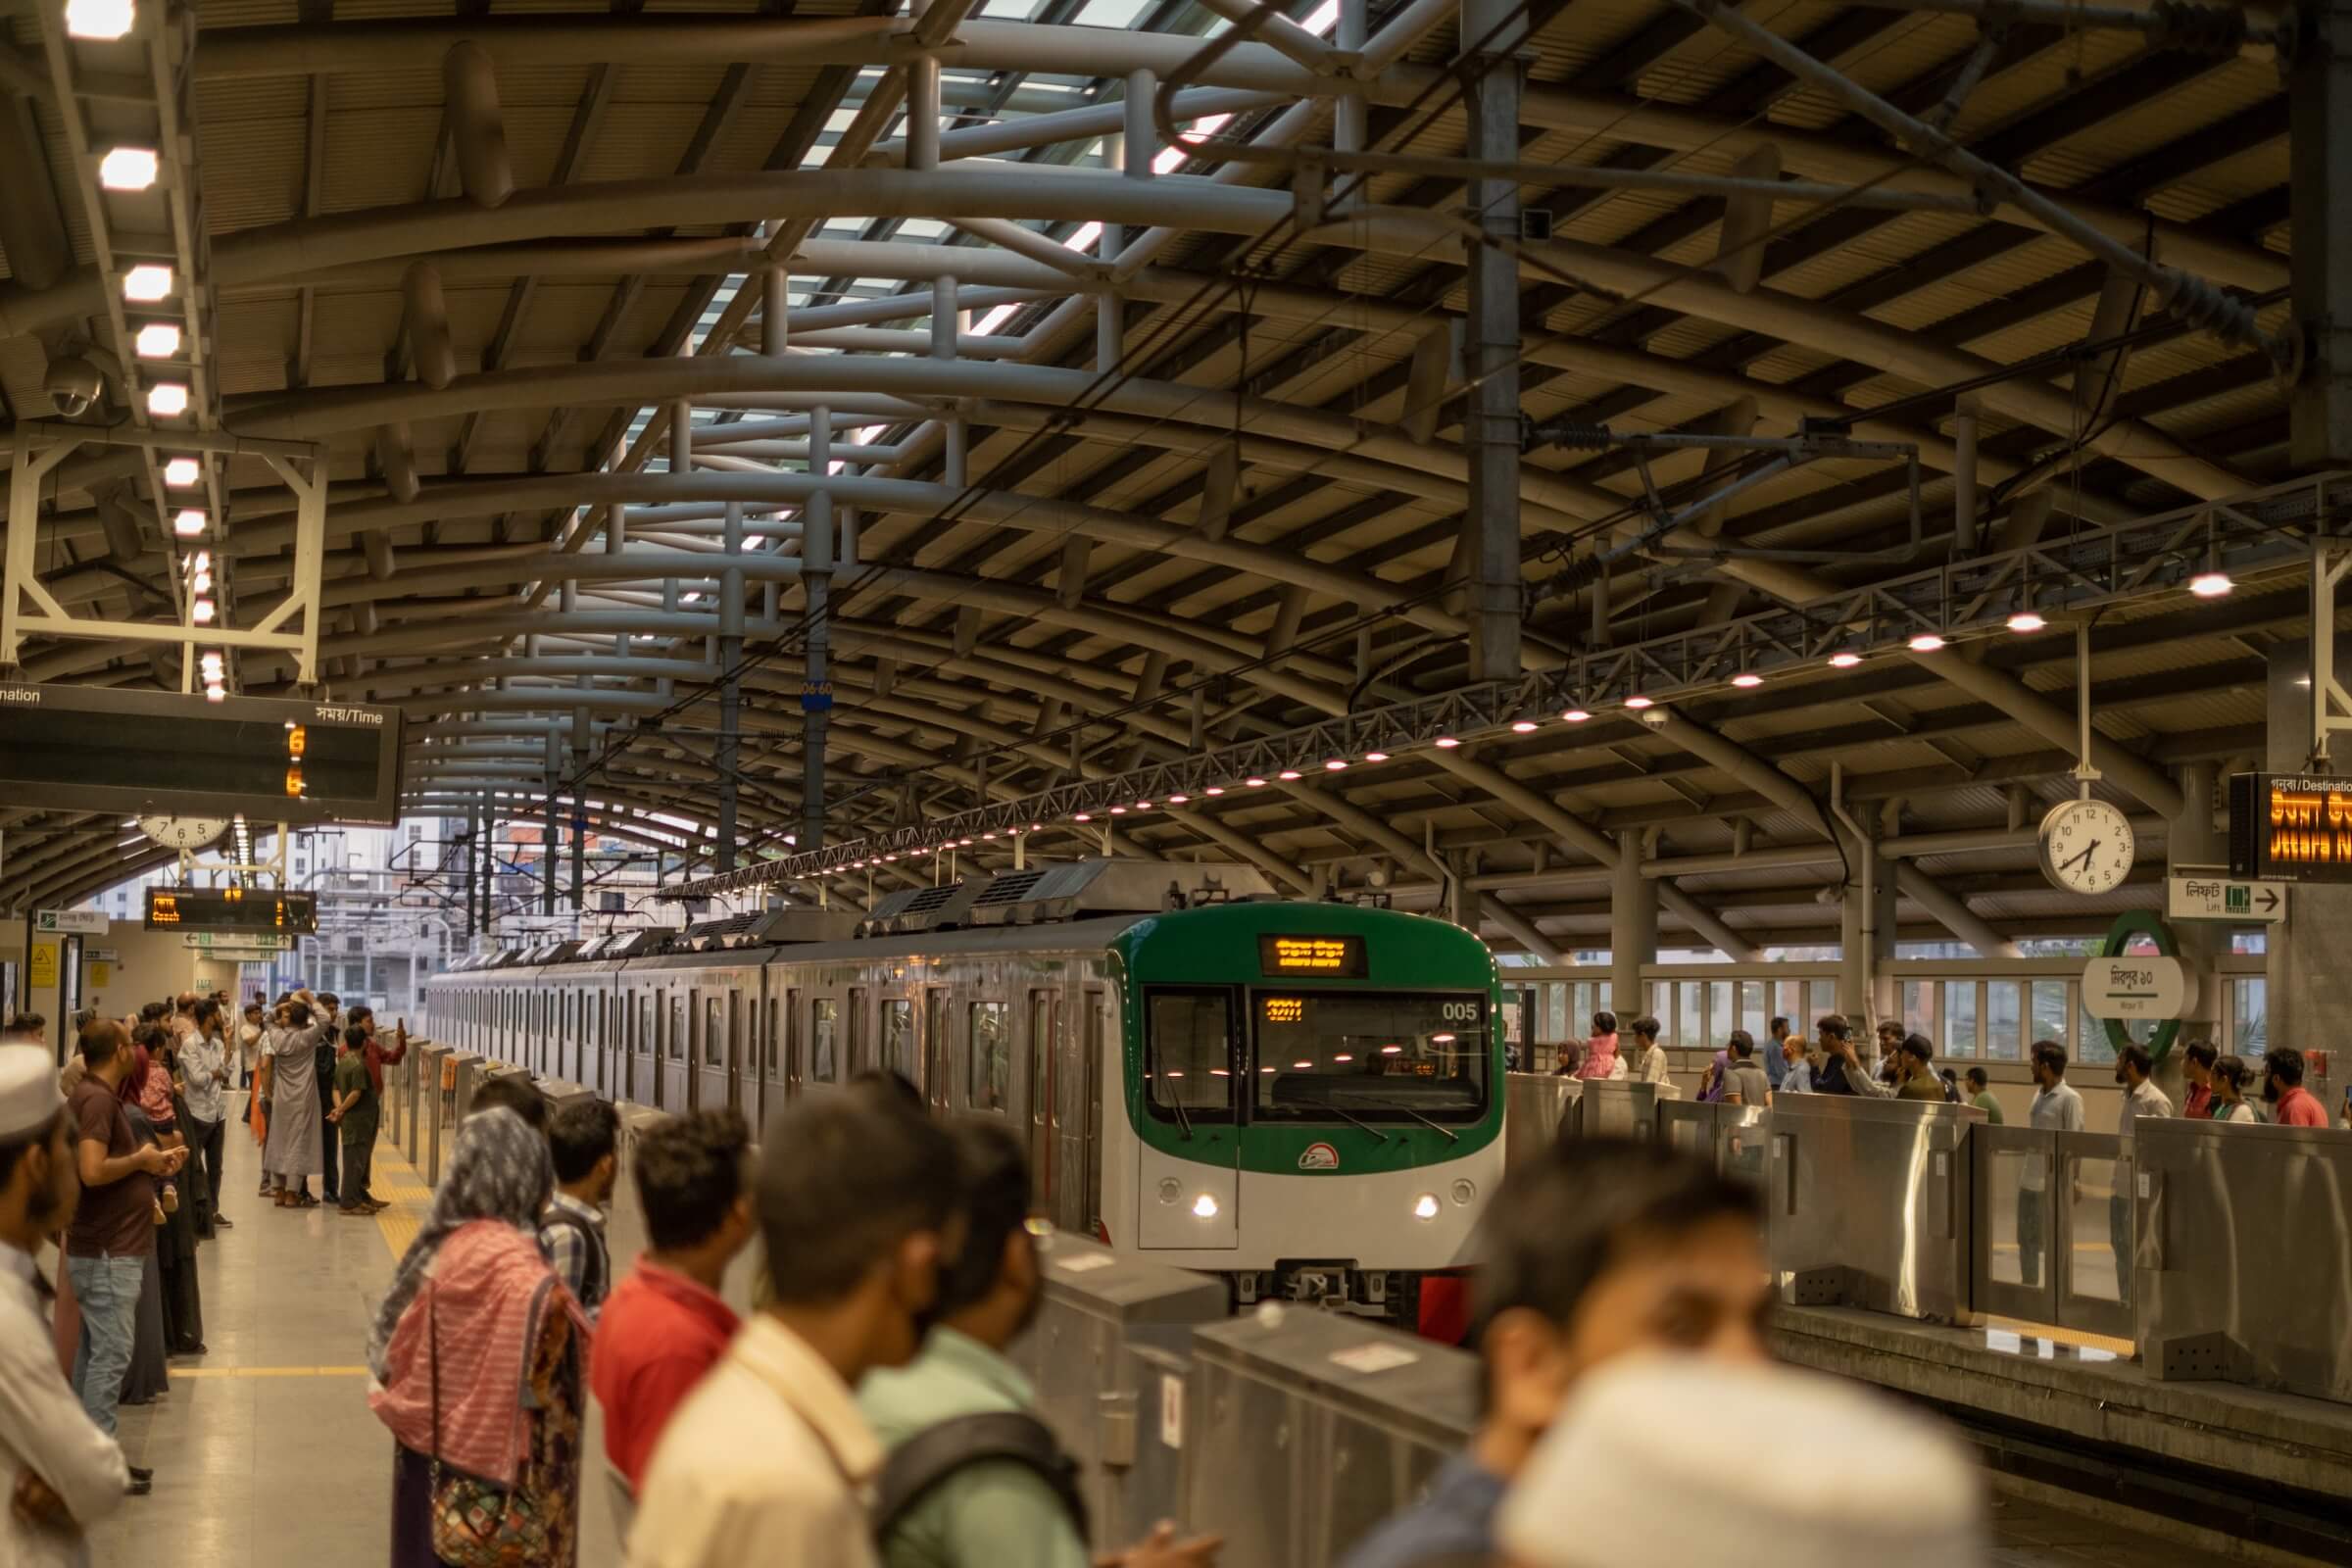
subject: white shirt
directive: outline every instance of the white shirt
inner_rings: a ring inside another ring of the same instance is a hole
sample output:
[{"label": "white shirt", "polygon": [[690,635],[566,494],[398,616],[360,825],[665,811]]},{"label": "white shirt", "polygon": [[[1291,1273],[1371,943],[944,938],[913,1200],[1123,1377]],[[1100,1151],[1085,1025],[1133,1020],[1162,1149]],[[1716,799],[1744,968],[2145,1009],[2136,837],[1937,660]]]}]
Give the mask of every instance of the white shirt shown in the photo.
[{"label": "white shirt", "polygon": [[[2029,1118],[2034,1129],[2080,1133],[2084,1125],[2082,1103],[2078,1091],[2061,1080],[2054,1088],[2038,1089],[2031,1104]],[[2029,1159],[2020,1177],[2020,1189],[2035,1192],[2046,1191],[2047,1176],[2037,1159]]]},{"label": "white shirt", "polygon": [[2118,1135],[2128,1140],[2133,1136],[2134,1122],[2143,1117],[2171,1117],[2176,1113],[2170,1100],[2149,1080],[2143,1080],[2137,1088],[2126,1091],[2119,1115]]},{"label": "white shirt", "polygon": [[767,1564],[804,1568],[879,1568],[861,1492],[879,1471],[885,1453],[840,1376],[805,1343],[767,1313],[748,1319],[722,1358],[671,1417],[646,1474],[626,1550],[626,1568],[747,1568]]},{"label": "white shirt", "polygon": [[209,1124],[221,1121],[225,1115],[223,1092],[226,1068],[224,1044],[220,1039],[198,1036],[184,1043],[179,1049],[179,1059],[189,1113],[192,1118]]},{"label": "white shirt", "polygon": [[[21,1471],[30,1467],[62,1497],[74,1519],[85,1529],[122,1504],[129,1476],[120,1446],[90,1420],[60,1370],[51,1325],[35,1288],[34,1259],[14,1246],[0,1243],[0,1484],[12,1492]],[[0,1508],[0,1563],[28,1568],[78,1568],[90,1561],[86,1541],[26,1525],[9,1508]]]}]

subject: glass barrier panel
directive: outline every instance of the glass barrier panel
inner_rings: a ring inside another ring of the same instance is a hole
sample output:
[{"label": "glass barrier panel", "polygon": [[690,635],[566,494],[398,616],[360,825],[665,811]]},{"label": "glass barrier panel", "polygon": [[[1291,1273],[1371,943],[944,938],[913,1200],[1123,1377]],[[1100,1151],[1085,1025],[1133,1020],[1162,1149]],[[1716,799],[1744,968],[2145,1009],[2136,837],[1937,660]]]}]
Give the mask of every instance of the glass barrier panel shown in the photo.
[{"label": "glass barrier panel", "polygon": [[2118,1304],[2130,1299],[2128,1274],[2118,1262],[2131,1256],[2130,1236],[2129,1158],[2082,1157],[2072,1161],[2072,1180],[2062,1197],[2068,1202],[2072,1223],[2071,1243],[2059,1279],[2062,1308],[2069,1298]]}]

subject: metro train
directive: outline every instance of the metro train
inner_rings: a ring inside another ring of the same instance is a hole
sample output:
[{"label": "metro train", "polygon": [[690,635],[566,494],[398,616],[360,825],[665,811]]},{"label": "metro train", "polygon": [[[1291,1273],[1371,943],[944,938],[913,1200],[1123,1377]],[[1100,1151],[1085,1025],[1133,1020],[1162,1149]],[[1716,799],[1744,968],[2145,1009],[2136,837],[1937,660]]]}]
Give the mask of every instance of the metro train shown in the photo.
[{"label": "metro train", "polygon": [[890,894],[864,918],[803,908],[472,958],[426,987],[432,1038],[612,1097],[668,1108],[734,1105],[758,1124],[806,1089],[881,1066],[906,1075],[936,1111],[1005,1116],[1026,1134],[1042,1215],[1113,1246],[1228,1279],[1237,1304],[1286,1298],[1411,1321],[1424,1275],[1464,1265],[1482,1203],[1502,1177],[1503,1069],[1496,964],[1474,935],[1436,919],[1361,905],[1278,901],[1252,867],[1089,859]]}]

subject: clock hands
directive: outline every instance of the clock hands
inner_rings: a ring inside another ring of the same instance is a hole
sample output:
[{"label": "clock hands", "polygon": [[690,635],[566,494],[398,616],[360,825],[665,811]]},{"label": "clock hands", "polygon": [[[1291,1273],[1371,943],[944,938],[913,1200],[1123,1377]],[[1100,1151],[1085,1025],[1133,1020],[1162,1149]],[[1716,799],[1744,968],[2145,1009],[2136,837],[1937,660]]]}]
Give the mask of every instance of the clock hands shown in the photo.
[{"label": "clock hands", "polygon": [[2092,840],[2082,852],[2063,861],[2058,862],[2058,869],[2063,870],[2081,861],[2086,861],[2101,847],[2102,841]]}]

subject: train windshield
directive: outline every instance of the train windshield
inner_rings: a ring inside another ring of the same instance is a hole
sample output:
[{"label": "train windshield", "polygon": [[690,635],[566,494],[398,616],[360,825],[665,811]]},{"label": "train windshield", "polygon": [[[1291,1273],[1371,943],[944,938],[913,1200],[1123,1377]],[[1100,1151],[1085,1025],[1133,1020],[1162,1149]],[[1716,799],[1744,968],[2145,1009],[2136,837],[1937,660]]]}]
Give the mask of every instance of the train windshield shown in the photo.
[{"label": "train windshield", "polygon": [[1477,994],[1389,993],[1317,989],[1298,993],[1261,991],[1252,998],[1252,1118],[1257,1120],[1470,1122],[1478,1119],[1489,1103],[1491,1057],[1486,998]]}]

